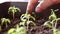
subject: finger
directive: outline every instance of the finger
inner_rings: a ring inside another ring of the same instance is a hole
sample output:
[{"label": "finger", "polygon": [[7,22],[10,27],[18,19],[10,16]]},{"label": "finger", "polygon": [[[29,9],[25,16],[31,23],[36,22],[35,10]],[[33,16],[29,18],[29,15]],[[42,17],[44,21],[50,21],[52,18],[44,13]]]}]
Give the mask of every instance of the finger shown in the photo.
[{"label": "finger", "polygon": [[37,0],[30,0],[27,6],[27,10],[25,11],[28,11],[30,14],[32,12],[35,6],[35,4],[39,1]]},{"label": "finger", "polygon": [[37,12],[41,12],[42,10],[46,10],[45,9],[53,4],[54,4],[52,0],[42,0],[37,6],[35,10]]}]

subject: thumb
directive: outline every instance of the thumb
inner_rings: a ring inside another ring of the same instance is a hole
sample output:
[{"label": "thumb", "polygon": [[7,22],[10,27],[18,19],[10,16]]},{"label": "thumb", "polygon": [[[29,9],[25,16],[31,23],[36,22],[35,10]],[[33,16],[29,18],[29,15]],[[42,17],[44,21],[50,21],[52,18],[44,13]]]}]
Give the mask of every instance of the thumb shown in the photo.
[{"label": "thumb", "polygon": [[52,0],[42,0],[37,6],[35,10],[37,12],[41,12],[42,10],[46,10],[45,9],[53,4],[54,4]]}]

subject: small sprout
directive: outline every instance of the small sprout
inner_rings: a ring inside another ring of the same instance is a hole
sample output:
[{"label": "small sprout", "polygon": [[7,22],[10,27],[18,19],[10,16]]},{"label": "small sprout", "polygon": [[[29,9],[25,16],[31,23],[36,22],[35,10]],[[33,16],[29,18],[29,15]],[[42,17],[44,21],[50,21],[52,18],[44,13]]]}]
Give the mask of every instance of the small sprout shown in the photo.
[{"label": "small sprout", "polygon": [[51,16],[50,14],[49,19],[49,21],[47,21],[43,24],[46,26],[52,29],[53,30],[53,34],[60,34],[59,32],[60,32],[60,31],[56,30],[58,29],[56,29],[58,20],[60,20],[60,18],[57,18],[57,17],[54,12],[52,8]]},{"label": "small sprout", "polygon": [[43,24],[46,26],[50,28],[52,27],[50,21],[47,21]]},{"label": "small sprout", "polygon": [[15,32],[15,28],[11,28],[8,32],[8,34],[11,34]]},{"label": "small sprout", "polygon": [[26,21],[28,19],[33,18],[31,19],[35,20],[35,18],[29,14],[22,14],[20,18],[21,18],[21,21]]},{"label": "small sprout", "polygon": [[27,31],[25,27],[19,27],[18,24],[16,28],[11,28],[8,32],[8,34],[27,34]]},{"label": "small sprout", "polygon": [[53,20],[57,18],[55,14],[53,9],[50,10],[52,11],[50,17],[49,15],[49,20]]},{"label": "small sprout", "polygon": [[30,18],[34,20],[35,22],[35,18],[29,14],[22,14],[20,18],[22,22],[20,22],[20,25],[26,26],[24,25],[27,24],[27,29],[28,31],[28,26],[30,23],[34,25],[35,26],[36,25],[32,20],[31,22]]},{"label": "small sprout", "polygon": [[13,7],[9,7],[8,12],[9,13],[10,11],[13,15],[13,19],[14,18],[14,14],[17,12],[18,12],[22,11],[18,8],[14,6]]},{"label": "small sprout", "polygon": [[16,31],[15,29],[16,33],[21,34],[27,34],[27,31],[25,27],[18,27],[17,25]]},{"label": "small sprout", "polygon": [[10,19],[2,18],[1,20],[1,24],[2,26],[5,22],[6,26],[7,29],[7,23],[11,24],[9,23],[11,23]]}]

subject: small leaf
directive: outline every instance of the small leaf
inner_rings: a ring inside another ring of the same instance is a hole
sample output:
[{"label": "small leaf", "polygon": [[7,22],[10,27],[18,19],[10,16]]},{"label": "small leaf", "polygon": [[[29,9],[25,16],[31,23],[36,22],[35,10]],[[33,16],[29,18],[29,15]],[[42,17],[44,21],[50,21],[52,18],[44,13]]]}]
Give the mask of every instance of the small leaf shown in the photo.
[{"label": "small leaf", "polygon": [[60,20],[60,18],[57,18],[57,21]]},{"label": "small leaf", "polygon": [[26,21],[27,19],[26,15],[24,14],[22,14],[20,18],[22,22],[23,21]]},{"label": "small leaf", "polygon": [[57,18],[53,10],[52,11],[50,17],[49,15],[49,20],[52,20],[57,19]]},{"label": "small leaf", "polygon": [[10,24],[11,23],[10,19],[7,19],[8,23]]},{"label": "small leaf", "polygon": [[1,18],[2,25],[1,23],[2,26],[5,21],[5,18]]},{"label": "small leaf", "polygon": [[20,22],[20,25],[24,26],[25,24],[25,22]]},{"label": "small leaf", "polygon": [[9,23],[10,24],[11,23],[10,19],[2,18],[1,21],[2,22],[1,25],[3,25],[5,23]]},{"label": "small leaf", "polygon": [[34,20],[35,22],[35,18],[33,16],[29,16]]},{"label": "small leaf", "polygon": [[29,24],[33,24],[35,26],[37,25],[32,21],[27,21],[28,26]]},{"label": "small leaf", "polygon": [[16,28],[16,33],[19,34],[27,34],[27,31],[25,27],[21,27],[17,29]]},{"label": "small leaf", "polygon": [[56,34],[60,34],[60,31],[56,31]]},{"label": "small leaf", "polygon": [[50,21],[47,21],[43,24],[47,27],[52,28],[51,23],[50,25]]},{"label": "small leaf", "polygon": [[8,34],[10,34],[14,32],[15,30],[15,28],[11,28],[8,32]]}]

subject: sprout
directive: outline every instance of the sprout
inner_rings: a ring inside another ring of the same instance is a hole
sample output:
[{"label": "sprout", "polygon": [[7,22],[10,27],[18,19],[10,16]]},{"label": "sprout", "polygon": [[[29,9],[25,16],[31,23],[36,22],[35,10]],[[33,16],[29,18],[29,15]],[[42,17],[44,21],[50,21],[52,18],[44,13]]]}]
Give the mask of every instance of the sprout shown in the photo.
[{"label": "sprout", "polygon": [[10,11],[13,15],[13,19],[14,18],[14,14],[17,12],[18,12],[22,11],[18,8],[14,6],[13,7],[9,7],[8,12],[9,13]]},{"label": "sprout", "polygon": [[20,18],[22,22],[20,22],[20,25],[25,26],[26,23],[27,25],[27,29],[28,31],[28,26],[30,23],[34,25],[35,26],[36,25],[32,20],[31,22],[30,18],[34,20],[35,22],[35,18],[29,14],[22,14]]},{"label": "sprout", "polygon": [[7,29],[7,23],[11,24],[9,23],[11,23],[10,19],[2,18],[1,19],[1,24],[2,26],[5,22],[6,26]]},{"label": "sprout", "polygon": [[11,33],[17,34],[15,32],[15,28],[11,28],[8,32],[8,34],[13,34]]},{"label": "sprout", "polygon": [[[58,29],[56,29],[58,20],[60,20],[60,18],[56,18],[58,17],[55,15],[53,8],[51,14],[49,17],[49,21],[47,21],[43,24],[46,26],[52,29],[53,30],[53,34],[60,34],[59,32],[60,32],[60,31],[56,30]],[[56,10],[55,9],[55,11],[56,11]]]},{"label": "sprout", "polygon": [[27,31],[25,27],[19,27],[18,24],[16,28],[11,28],[8,32],[8,34],[27,34]]}]

